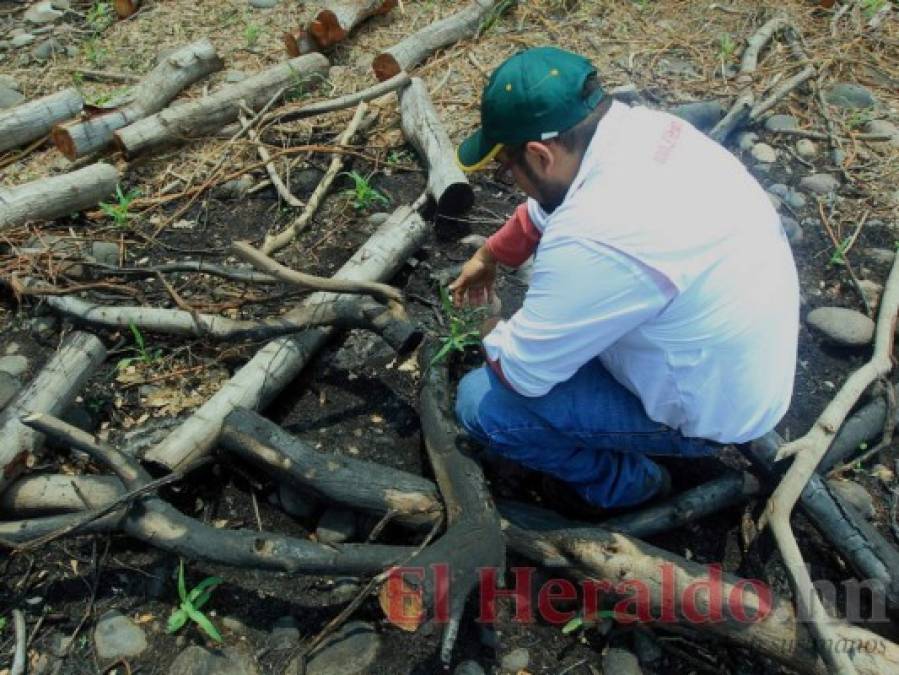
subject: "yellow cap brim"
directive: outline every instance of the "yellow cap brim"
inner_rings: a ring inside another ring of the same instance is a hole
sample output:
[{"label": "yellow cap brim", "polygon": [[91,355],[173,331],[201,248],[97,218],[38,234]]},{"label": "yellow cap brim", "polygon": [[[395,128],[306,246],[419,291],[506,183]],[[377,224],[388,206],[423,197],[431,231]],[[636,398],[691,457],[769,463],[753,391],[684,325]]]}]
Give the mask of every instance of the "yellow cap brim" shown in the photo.
[{"label": "yellow cap brim", "polygon": [[503,143],[489,143],[485,138],[481,129],[460,144],[456,156],[457,163],[464,173],[470,173],[484,169],[492,162],[503,147]]}]

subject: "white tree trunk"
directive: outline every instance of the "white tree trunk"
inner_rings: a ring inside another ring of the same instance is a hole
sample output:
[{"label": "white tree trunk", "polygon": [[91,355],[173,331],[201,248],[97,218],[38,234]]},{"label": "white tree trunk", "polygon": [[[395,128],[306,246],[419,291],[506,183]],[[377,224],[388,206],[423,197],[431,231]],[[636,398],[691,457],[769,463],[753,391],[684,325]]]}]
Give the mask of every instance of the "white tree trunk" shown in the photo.
[{"label": "white tree trunk", "polygon": [[29,102],[23,103],[9,110],[0,112],[0,153],[14,148],[19,147],[49,134],[54,124],[77,117],[83,107],[83,98],[76,88],[71,88]]}]

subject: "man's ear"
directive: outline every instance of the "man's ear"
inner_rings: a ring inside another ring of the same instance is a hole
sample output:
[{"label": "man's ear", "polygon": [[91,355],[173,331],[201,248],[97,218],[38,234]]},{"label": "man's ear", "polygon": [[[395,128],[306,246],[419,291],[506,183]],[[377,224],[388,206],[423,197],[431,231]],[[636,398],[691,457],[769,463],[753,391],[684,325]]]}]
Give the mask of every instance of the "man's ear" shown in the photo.
[{"label": "man's ear", "polygon": [[553,148],[548,144],[537,141],[532,141],[525,144],[525,156],[530,155],[533,166],[542,172],[547,173],[553,168],[557,161]]}]

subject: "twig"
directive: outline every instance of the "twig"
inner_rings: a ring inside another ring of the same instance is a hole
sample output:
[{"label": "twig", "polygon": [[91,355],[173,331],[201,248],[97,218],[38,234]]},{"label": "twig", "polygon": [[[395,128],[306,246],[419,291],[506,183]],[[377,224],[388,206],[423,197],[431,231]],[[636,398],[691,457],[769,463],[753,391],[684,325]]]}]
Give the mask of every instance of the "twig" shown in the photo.
[{"label": "twig", "polygon": [[[343,158],[339,155],[335,155],[332,159],[327,171],[310,197],[303,212],[286,228],[276,235],[266,235],[261,250],[265,255],[269,255],[290,243],[306,227],[319,206],[342,166]],[[337,140],[337,145],[344,146],[349,144],[361,124],[364,114],[367,109],[367,105],[364,101],[359,103],[353,116],[348,126]]]},{"label": "twig", "polygon": [[861,299],[867,316],[873,318],[873,311],[848,258],[847,254],[849,250],[854,243],[867,217],[867,211],[864,215],[854,233],[846,243],[845,248],[843,242],[840,242],[830,226],[829,221],[823,209],[823,204],[819,201],[818,206],[821,219],[827,233],[846,268],[854,288]]},{"label": "twig", "polygon": [[262,533],[263,529],[263,525],[260,513],[256,496],[256,490],[251,488],[250,493],[252,505],[254,512],[257,525],[257,530]]},{"label": "twig", "polygon": [[125,83],[135,83],[141,80],[141,76],[132,75],[125,73],[84,69],[79,68],[71,71],[74,74],[79,74],[88,80],[97,81],[107,81]]},{"label": "twig", "polygon": [[20,609],[14,609],[12,613],[14,621],[16,644],[10,675],[25,675],[26,660],[27,628],[24,615]]},{"label": "twig", "polygon": [[49,136],[43,136],[24,148],[13,152],[7,157],[0,159],[0,169],[4,168],[23,159],[49,139]]},{"label": "twig", "polygon": [[886,412],[881,440],[871,448],[865,451],[856,458],[850,460],[834,468],[827,475],[828,479],[837,477],[856,465],[863,465],[868,459],[879,454],[885,447],[889,446],[892,441],[895,424],[896,404],[896,397],[895,390],[887,378],[882,378],[884,387],[884,394],[886,401]]},{"label": "twig", "polygon": [[369,543],[375,540],[380,534],[389,522],[397,515],[397,511],[391,509],[391,510],[386,511],[382,517],[371,531],[366,539],[366,543]]},{"label": "twig", "polygon": [[289,188],[282,180],[278,173],[270,154],[261,141],[258,135],[253,129],[249,128],[249,123],[245,114],[242,111],[239,115],[239,121],[241,125],[247,129],[247,134],[250,140],[256,144],[257,152],[260,158],[265,164],[265,169],[269,176],[271,183],[284,201],[291,206],[297,208],[302,208],[305,204],[291,193]]},{"label": "twig", "polygon": [[773,89],[773,90],[766,98],[759,102],[750,110],[748,121],[754,121],[773,107],[788,94],[815,75],[816,69],[808,64],[805,68],[795,75],[783,81]]}]

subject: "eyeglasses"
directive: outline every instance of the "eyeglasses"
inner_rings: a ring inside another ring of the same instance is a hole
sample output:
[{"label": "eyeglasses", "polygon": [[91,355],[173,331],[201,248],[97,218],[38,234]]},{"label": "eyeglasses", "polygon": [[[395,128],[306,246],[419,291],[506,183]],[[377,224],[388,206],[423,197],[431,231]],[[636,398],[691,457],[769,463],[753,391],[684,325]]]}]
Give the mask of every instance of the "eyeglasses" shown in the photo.
[{"label": "eyeglasses", "polygon": [[498,165],[494,171],[493,176],[494,180],[504,185],[511,186],[515,184],[515,180],[511,170],[519,158],[520,154],[516,148],[504,148],[497,157]]}]

